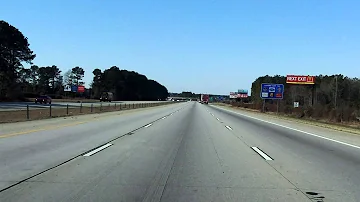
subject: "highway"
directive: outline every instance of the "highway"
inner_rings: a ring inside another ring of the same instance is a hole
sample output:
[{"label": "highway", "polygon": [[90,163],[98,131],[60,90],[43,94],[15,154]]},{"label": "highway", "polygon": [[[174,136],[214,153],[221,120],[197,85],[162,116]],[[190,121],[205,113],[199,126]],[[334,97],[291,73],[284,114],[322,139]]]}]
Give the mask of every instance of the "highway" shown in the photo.
[{"label": "highway", "polygon": [[35,121],[12,124],[0,124],[0,201],[171,201],[187,202],[192,201],[267,201],[310,201],[314,202],[331,201],[359,201],[360,197],[360,137],[355,135],[283,120],[269,119],[262,115],[249,112],[235,112],[209,105],[205,105],[195,102],[186,102],[156,107],[74,117]]}]

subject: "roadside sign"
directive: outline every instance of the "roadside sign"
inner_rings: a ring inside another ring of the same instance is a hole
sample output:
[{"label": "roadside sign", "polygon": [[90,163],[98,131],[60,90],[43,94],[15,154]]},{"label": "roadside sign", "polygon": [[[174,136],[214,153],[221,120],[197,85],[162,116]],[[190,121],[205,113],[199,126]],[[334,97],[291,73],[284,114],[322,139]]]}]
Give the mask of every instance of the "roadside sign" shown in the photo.
[{"label": "roadside sign", "polygon": [[263,83],[261,84],[261,88],[260,97],[263,99],[283,99],[284,89],[284,85],[282,84],[275,84]]},{"label": "roadside sign", "polygon": [[85,92],[85,87],[83,86],[78,86],[77,91],[77,92],[81,93]]},{"label": "roadside sign", "polygon": [[64,88],[64,92],[70,92],[71,90],[71,85],[65,85]]},{"label": "roadside sign", "polygon": [[293,84],[315,84],[315,76],[307,76],[291,75],[287,75],[286,82],[286,83]]},{"label": "roadside sign", "polygon": [[73,92],[77,92],[78,88],[78,86],[74,85],[71,86],[71,91]]},{"label": "roadside sign", "polygon": [[233,92],[230,92],[230,96],[229,97],[230,99],[234,99],[237,98],[237,93]]},{"label": "roadside sign", "polygon": [[299,102],[294,102],[294,108],[298,108],[299,106]]},{"label": "roadside sign", "polygon": [[239,94],[238,93],[237,98],[247,98],[248,96],[248,94]]},{"label": "roadside sign", "polygon": [[238,89],[238,94],[248,94],[248,90],[242,89]]}]

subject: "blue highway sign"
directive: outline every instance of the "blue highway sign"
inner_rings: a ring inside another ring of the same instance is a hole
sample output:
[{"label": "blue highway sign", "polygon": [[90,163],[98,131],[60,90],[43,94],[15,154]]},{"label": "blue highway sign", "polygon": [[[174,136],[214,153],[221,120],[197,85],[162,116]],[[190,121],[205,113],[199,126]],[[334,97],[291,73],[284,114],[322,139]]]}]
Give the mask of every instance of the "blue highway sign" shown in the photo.
[{"label": "blue highway sign", "polygon": [[78,88],[78,86],[74,85],[71,86],[71,91],[73,92],[77,92]]},{"label": "blue highway sign", "polygon": [[261,84],[261,88],[260,97],[263,99],[283,99],[284,89],[284,85],[282,84],[275,84],[263,83]]}]

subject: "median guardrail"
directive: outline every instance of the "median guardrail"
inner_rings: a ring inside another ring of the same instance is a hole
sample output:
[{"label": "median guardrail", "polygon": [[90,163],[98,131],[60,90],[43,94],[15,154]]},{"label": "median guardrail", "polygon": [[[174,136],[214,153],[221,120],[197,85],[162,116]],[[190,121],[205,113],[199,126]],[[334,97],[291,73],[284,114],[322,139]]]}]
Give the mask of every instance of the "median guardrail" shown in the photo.
[{"label": "median guardrail", "polygon": [[17,122],[21,121],[34,120],[49,118],[58,117],[62,117],[86,114],[99,113],[118,111],[136,109],[142,108],[153,107],[171,104],[175,102],[169,102],[165,101],[163,102],[155,102],[118,103],[78,103],[62,105],[63,104],[47,104],[43,105],[39,104],[28,104],[19,109],[13,110],[6,110],[0,111],[0,123]]}]

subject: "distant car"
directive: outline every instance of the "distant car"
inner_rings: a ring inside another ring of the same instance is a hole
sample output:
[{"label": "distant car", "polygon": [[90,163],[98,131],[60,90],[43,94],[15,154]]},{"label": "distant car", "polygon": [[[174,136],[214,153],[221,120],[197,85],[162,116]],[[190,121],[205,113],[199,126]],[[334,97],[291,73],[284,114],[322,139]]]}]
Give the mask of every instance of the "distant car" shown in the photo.
[{"label": "distant car", "polygon": [[35,103],[46,104],[51,104],[52,100],[49,96],[43,95],[44,96],[40,96],[36,98],[35,99]]}]

